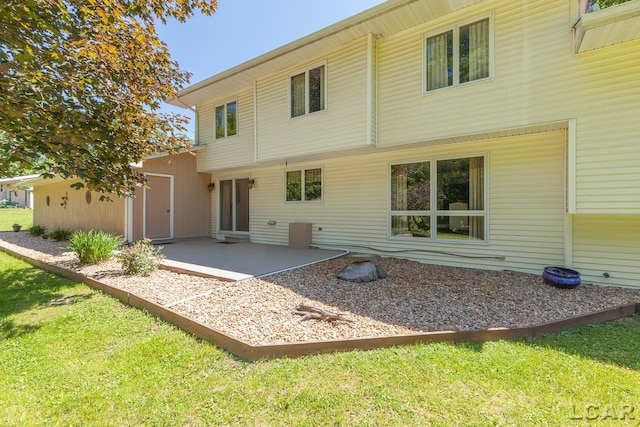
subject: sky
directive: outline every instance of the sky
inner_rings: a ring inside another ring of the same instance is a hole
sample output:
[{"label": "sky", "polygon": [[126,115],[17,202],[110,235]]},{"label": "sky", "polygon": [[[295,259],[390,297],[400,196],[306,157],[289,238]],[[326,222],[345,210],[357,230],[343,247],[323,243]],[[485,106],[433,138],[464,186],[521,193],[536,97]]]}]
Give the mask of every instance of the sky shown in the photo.
[{"label": "sky", "polygon": [[[326,0],[320,1],[298,0],[218,0],[218,8],[215,14],[209,17],[198,15],[184,23],[171,22],[166,25],[158,24],[156,28],[161,39],[167,44],[173,59],[178,61],[181,69],[192,72],[191,85],[242,63],[384,2],[383,0]],[[177,112],[191,117],[190,136],[194,135],[194,123],[192,111],[163,104],[162,112]]]}]

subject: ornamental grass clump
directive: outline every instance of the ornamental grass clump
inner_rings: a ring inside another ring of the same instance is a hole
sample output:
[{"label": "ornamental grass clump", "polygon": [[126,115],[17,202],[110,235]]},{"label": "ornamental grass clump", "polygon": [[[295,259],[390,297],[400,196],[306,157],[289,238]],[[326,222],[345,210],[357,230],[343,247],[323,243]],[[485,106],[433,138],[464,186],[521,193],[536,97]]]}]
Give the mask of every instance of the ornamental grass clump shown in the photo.
[{"label": "ornamental grass clump", "polygon": [[49,233],[49,236],[52,240],[57,241],[64,241],[69,240],[73,232],[70,230],[65,229],[61,228],[56,228]]},{"label": "ornamental grass clump", "polygon": [[107,260],[113,256],[113,252],[121,247],[124,242],[122,237],[98,230],[91,230],[89,231],[77,231],[72,234],[69,240],[70,244],[68,248],[75,252],[79,259],[81,264],[97,264]]},{"label": "ornamental grass clump", "polygon": [[30,227],[27,230],[30,235],[35,237],[45,235],[47,230],[47,226],[38,225],[34,225]]},{"label": "ornamental grass clump", "polygon": [[149,276],[153,271],[157,270],[159,264],[165,257],[161,254],[162,246],[153,246],[148,238],[137,242],[131,246],[122,250],[117,256],[121,263],[125,273],[129,275],[134,275]]}]

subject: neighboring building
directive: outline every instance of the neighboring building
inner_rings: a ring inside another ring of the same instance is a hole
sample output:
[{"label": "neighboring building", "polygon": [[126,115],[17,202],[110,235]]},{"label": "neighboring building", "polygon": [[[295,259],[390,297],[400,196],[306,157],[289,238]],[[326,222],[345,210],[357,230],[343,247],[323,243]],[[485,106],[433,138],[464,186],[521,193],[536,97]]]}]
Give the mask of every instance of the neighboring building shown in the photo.
[{"label": "neighboring building", "polygon": [[144,161],[140,170],[148,178],[148,188],[140,188],[133,198],[119,198],[112,195],[112,201],[100,200],[101,194],[85,190],[75,190],[69,186],[75,182],[58,178],[49,179],[39,178],[30,183],[34,186],[34,224],[45,225],[50,230],[61,228],[72,230],[86,230],[97,229],[123,236],[130,242],[147,238],[159,241],[181,238],[209,236],[210,232],[210,191],[208,187],[210,175],[195,172],[197,151],[169,156],[158,156]]},{"label": "neighboring building", "polygon": [[40,175],[28,175],[24,176],[5,178],[0,178],[0,207],[32,208],[33,204],[33,195],[32,188],[29,183],[30,181],[39,176]]},{"label": "neighboring building", "polygon": [[575,267],[587,282],[640,287],[640,17],[640,0],[583,15],[588,1],[554,0],[513,2],[509,0],[392,0],[186,88],[171,103],[197,109],[197,172],[210,174],[215,187],[211,201],[211,236],[245,235],[254,242],[287,245],[290,223],[312,223],[312,245],[393,255],[429,263],[540,273],[547,264]]}]

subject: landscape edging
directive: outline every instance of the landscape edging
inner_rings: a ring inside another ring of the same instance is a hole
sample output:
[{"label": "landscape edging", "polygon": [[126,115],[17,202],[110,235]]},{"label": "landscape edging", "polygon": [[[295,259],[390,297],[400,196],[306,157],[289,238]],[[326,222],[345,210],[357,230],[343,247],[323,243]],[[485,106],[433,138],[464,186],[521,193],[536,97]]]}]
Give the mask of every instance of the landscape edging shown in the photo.
[{"label": "landscape edging", "polygon": [[102,291],[126,304],[143,310],[197,337],[208,341],[238,357],[252,361],[286,357],[292,358],[317,354],[331,353],[341,351],[364,350],[420,343],[451,342],[482,342],[502,340],[510,340],[547,334],[585,325],[603,322],[631,316],[640,311],[640,303],[634,302],[586,314],[524,327],[508,328],[494,328],[470,331],[443,331],[389,336],[276,344],[253,345],[181,314],[172,309],[86,276],[80,273],[41,261],[19,253],[0,245],[1,250],[36,267],[87,285],[95,289]]}]

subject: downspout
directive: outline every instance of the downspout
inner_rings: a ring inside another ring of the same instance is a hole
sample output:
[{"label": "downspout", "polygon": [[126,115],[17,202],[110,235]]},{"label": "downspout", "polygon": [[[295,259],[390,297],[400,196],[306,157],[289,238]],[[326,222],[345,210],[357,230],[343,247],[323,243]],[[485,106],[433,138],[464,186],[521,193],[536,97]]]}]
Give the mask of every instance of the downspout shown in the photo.
[{"label": "downspout", "polygon": [[133,243],[133,198],[128,196],[125,200],[125,206],[124,219],[125,217],[124,226],[124,232],[125,240],[129,243]]},{"label": "downspout", "polygon": [[564,231],[563,235],[564,245],[564,264],[568,267],[572,267],[574,262],[573,243],[573,224],[574,216],[577,212],[577,121],[575,118],[568,120],[568,128],[566,133],[567,143],[566,173],[567,175],[566,179],[567,205],[564,222]]},{"label": "downspout", "polygon": [[257,80],[258,79],[254,78],[253,87],[253,96],[254,130],[254,163],[258,163],[258,119],[257,115],[258,111],[257,102]]},{"label": "downspout", "polygon": [[377,45],[375,36],[370,32],[367,36],[367,75],[366,77],[367,85],[366,104],[367,102],[366,112],[367,116],[366,121],[366,145],[377,146],[377,139],[375,129],[377,126],[377,121],[375,116],[377,116],[377,81],[376,83],[377,75],[376,71],[377,55]]}]

